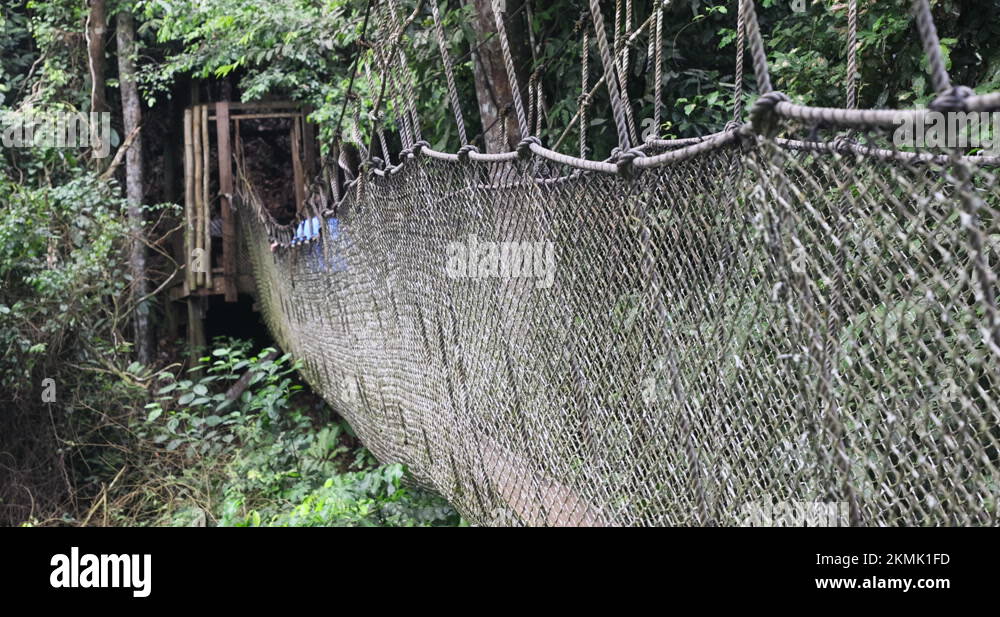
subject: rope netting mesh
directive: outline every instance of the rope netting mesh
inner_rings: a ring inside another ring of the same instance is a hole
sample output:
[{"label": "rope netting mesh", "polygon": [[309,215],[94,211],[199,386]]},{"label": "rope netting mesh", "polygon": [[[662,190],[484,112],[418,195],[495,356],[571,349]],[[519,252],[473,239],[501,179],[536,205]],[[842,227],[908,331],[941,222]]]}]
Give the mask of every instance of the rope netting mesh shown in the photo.
[{"label": "rope netting mesh", "polygon": [[[755,504],[818,502],[837,504],[844,525],[996,524],[1000,483],[1000,412],[996,395],[1000,338],[995,271],[1000,255],[996,158],[960,156],[953,148],[904,153],[894,146],[886,117],[823,116],[832,138],[805,142],[738,125],[699,143],[654,141],[609,164],[557,155],[534,142],[509,155],[443,154],[420,146],[402,154],[400,165],[365,175],[350,188],[335,217],[324,215],[314,240],[274,251],[270,243],[290,239],[294,230],[274,225],[245,173],[240,176],[240,224],[265,320],[280,345],[302,362],[302,374],[350,423],[379,460],[405,463],[416,482],[439,491],[472,521],[482,524],[569,525],[747,524]],[[755,128],[802,114],[824,113],[768,95],[752,113]]]}]

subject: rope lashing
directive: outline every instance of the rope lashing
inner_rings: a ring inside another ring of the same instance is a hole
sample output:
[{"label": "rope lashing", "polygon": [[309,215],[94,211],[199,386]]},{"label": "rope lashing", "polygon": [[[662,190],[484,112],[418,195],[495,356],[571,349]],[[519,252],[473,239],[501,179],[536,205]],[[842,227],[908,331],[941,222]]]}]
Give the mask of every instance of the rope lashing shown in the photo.
[{"label": "rope lashing", "polygon": [[430,148],[430,144],[425,140],[419,140],[414,143],[412,150],[415,155],[419,155],[424,148]]},{"label": "rope lashing", "polygon": [[775,112],[775,108],[778,103],[790,101],[789,97],[780,91],[769,91],[759,97],[752,107],[750,113],[751,124],[755,133],[767,137],[771,137],[777,132],[778,124],[778,120]]},{"label": "rope lashing", "polygon": [[635,173],[635,168],[634,163],[636,159],[643,158],[647,156],[645,152],[638,148],[631,148],[627,150],[615,149],[612,152],[612,160],[616,163],[618,175],[627,178],[633,177]]},{"label": "rope lashing", "polygon": [[516,150],[519,158],[523,159],[528,158],[531,154],[531,145],[533,144],[541,146],[541,140],[535,136],[527,136],[518,143]]},{"label": "rope lashing", "polygon": [[470,158],[470,153],[479,153],[479,149],[475,146],[471,144],[466,144],[461,147],[457,152],[458,160],[462,162],[468,162]]},{"label": "rope lashing", "polygon": [[964,86],[952,86],[940,94],[927,105],[931,110],[944,113],[951,112],[961,112],[967,110],[966,99],[975,95],[974,89]]}]

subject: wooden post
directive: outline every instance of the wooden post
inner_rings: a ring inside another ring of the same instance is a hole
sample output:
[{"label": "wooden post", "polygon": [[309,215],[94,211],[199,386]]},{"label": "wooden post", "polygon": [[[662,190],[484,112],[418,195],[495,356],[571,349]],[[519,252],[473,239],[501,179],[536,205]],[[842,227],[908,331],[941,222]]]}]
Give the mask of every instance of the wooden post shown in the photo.
[{"label": "wooden post", "polygon": [[307,119],[312,110],[308,106],[303,108],[301,119],[302,124],[304,147],[304,158],[306,177],[312,178],[318,173],[318,146],[315,128]]},{"label": "wooden post", "polygon": [[[193,352],[198,348],[206,345],[204,326],[205,302],[206,298],[199,294],[192,294],[187,297],[186,301],[188,312],[188,321],[187,328],[189,349]],[[192,366],[197,365],[197,359],[192,354]]]},{"label": "wooden post", "polygon": [[226,302],[234,302],[238,300],[236,263],[235,224],[231,209],[233,192],[232,159],[230,137],[229,104],[226,100],[216,104],[216,128],[219,175],[220,208],[223,221],[223,243],[222,264],[224,274],[223,283]]},{"label": "wooden post", "polygon": [[189,294],[197,285],[197,278],[193,268],[192,256],[195,248],[194,231],[194,211],[195,207],[194,174],[194,148],[192,130],[193,115],[191,109],[185,109],[183,122],[184,130],[184,177],[185,181],[184,242],[183,248],[186,271],[185,285]]},{"label": "wooden post", "polygon": [[[193,205],[193,243],[194,251],[200,254],[199,264],[204,270],[204,239],[202,217],[202,189],[204,173],[203,167],[200,108],[196,105],[192,110],[193,126],[192,124],[194,161],[194,180],[192,190],[194,196]],[[204,286],[205,278],[203,271],[198,271],[196,275],[196,284],[192,291],[196,288]]]},{"label": "wooden post", "polygon": [[210,186],[211,169],[210,164],[210,144],[208,126],[208,104],[200,106],[201,119],[203,171],[202,186],[202,226],[203,240],[205,251],[205,279],[204,284],[207,289],[212,289],[212,266],[211,211]]},{"label": "wooden post", "polygon": [[301,116],[293,119],[292,133],[291,138],[292,160],[295,187],[296,211],[299,217],[307,217],[304,204],[305,200],[305,183],[301,155],[302,145]]}]

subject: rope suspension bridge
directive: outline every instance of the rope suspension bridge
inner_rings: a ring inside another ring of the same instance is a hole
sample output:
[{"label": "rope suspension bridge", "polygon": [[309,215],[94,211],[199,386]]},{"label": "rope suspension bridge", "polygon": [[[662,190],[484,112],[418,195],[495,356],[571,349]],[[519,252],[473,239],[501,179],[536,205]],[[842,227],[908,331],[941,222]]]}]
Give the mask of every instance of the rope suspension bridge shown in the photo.
[{"label": "rope suspension bridge", "polygon": [[[407,464],[415,482],[440,492],[474,523],[494,525],[747,525],[748,504],[835,502],[850,525],[977,525],[998,523],[1000,416],[997,399],[1000,323],[997,306],[998,213],[997,158],[951,147],[899,148],[891,140],[892,128],[934,112],[1000,110],[1000,94],[979,95],[950,83],[927,0],[912,2],[937,97],[927,110],[857,110],[857,5],[849,1],[848,101],[842,110],[798,105],[772,86],[753,0],[739,2],[734,115],[723,131],[697,139],[637,139],[635,111],[627,96],[627,55],[646,39],[655,61],[653,127],[660,126],[663,2],[634,29],[629,0],[611,39],[598,0],[589,0],[587,22],[581,21],[583,80],[578,114],[579,156],[547,148],[538,138],[540,90],[535,79],[521,98],[499,1],[493,2],[497,33],[514,93],[512,113],[522,140],[512,152],[483,153],[470,144],[453,153],[435,151],[422,137],[401,40],[414,21],[389,0],[365,12],[365,28],[376,23],[383,42],[363,49],[382,70],[364,76],[379,95],[372,110],[353,105],[353,137],[364,159],[359,176],[342,191],[328,181],[300,220],[282,226],[270,216],[237,150],[236,209],[244,259],[252,266],[261,312],[278,343],[302,362],[302,376],[340,412],[378,459]],[[608,160],[587,159],[587,105],[607,95],[619,144]],[[468,144],[441,18],[430,4],[459,137]],[[386,144],[383,101],[393,99],[402,151],[393,162]],[[742,86],[745,49],[749,54],[760,97],[744,119]],[[595,44],[602,76],[588,83],[588,49]],[[372,119],[371,143],[364,143],[358,129],[361,117]],[[818,140],[795,135],[799,127],[825,126]]]}]

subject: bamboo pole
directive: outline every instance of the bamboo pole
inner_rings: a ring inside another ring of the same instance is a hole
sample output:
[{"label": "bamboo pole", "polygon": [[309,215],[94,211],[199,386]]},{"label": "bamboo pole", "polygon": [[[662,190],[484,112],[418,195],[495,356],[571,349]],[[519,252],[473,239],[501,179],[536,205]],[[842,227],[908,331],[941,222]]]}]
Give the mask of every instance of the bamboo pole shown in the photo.
[{"label": "bamboo pole", "polygon": [[184,248],[186,271],[186,285],[189,294],[196,286],[197,282],[195,273],[192,268],[193,264],[192,260],[194,248],[194,227],[193,223],[194,209],[194,151],[192,129],[192,110],[185,109],[183,123],[184,131],[184,181],[185,185],[184,212]]},{"label": "bamboo pole", "polygon": [[200,271],[196,273],[196,287],[203,287],[205,282],[204,269],[204,235],[202,229],[202,187],[204,174],[202,152],[202,143],[200,125],[200,107],[196,106],[192,109],[193,119],[193,124],[192,128],[194,149],[194,180],[192,190],[194,195],[193,230],[194,240],[193,244],[195,252],[199,254]]},{"label": "bamboo pole", "polygon": [[203,227],[205,254],[205,288],[213,289],[212,276],[212,253],[210,181],[211,176],[210,157],[210,145],[208,125],[208,104],[201,105],[201,124],[203,151],[203,167],[204,173],[202,190],[203,216],[202,221]]},{"label": "bamboo pole", "polygon": [[216,103],[216,134],[219,177],[220,213],[223,221],[222,256],[224,294],[226,302],[236,302],[238,298],[236,263],[236,236],[235,222],[232,212],[232,196],[234,191],[232,171],[232,156],[229,114],[229,102],[224,101]]}]

